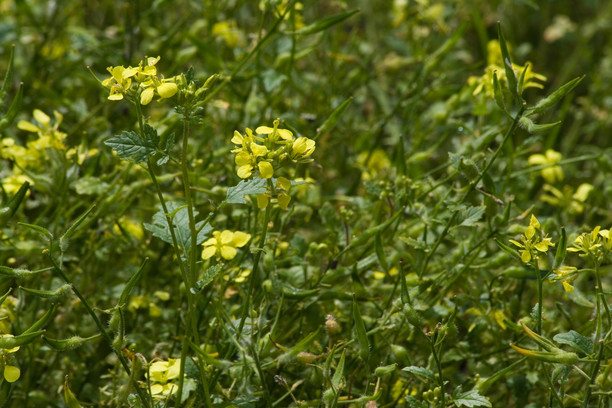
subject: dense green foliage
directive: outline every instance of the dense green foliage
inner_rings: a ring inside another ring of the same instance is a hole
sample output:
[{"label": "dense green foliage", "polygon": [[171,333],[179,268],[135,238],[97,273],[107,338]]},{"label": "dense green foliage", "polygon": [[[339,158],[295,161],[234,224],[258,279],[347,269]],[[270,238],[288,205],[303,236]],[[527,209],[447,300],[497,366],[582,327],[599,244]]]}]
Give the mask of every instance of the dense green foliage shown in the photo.
[{"label": "dense green foliage", "polygon": [[609,306],[611,248],[612,151],[608,148],[612,126],[612,3],[601,1],[462,0],[326,1],[43,1],[0,1],[0,186],[0,405],[11,407],[87,406],[124,407],[307,407],[609,407],[612,396],[612,318]]}]

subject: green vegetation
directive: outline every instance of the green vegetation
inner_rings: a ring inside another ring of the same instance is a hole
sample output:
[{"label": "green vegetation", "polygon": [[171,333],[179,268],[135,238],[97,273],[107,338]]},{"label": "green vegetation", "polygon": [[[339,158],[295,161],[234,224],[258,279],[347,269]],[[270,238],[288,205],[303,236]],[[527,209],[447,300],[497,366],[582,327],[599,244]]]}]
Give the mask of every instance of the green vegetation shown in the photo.
[{"label": "green vegetation", "polygon": [[305,1],[61,1],[0,1],[0,194],[0,406],[15,407],[467,407],[610,407],[612,397],[611,228],[612,152],[608,142],[612,124],[612,5],[602,1]]}]

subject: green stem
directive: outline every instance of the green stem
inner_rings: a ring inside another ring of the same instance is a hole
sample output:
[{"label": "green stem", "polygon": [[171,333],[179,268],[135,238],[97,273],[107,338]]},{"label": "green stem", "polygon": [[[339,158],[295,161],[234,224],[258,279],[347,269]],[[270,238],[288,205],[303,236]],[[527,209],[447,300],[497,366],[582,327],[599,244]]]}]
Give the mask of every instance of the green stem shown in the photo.
[{"label": "green stem", "polygon": [[[468,188],[458,201],[459,204],[463,203],[474,190],[500,154],[507,141],[514,132],[525,110],[525,105],[523,105],[515,117],[510,127],[503,137],[502,141],[488,162],[475,180],[471,182]],[[422,277],[425,272],[430,261],[450,228],[454,223],[460,211],[456,210],[448,221],[443,231],[440,235],[427,255],[421,267],[418,272],[418,276]]]},{"label": "green stem", "polygon": [[441,391],[441,398],[442,402],[441,406],[446,408],[445,393],[443,375],[441,362],[435,347],[435,341],[434,336],[427,336],[430,341],[432,352],[437,368],[438,372],[438,381]]},{"label": "green stem", "polygon": [[[257,278],[260,261],[264,249],[268,228],[268,224],[270,219],[272,204],[268,203],[265,211],[261,234],[258,244],[260,247],[255,254],[249,287],[248,294],[245,300],[240,323],[238,329],[238,333],[237,338],[240,338],[247,317],[251,307],[251,302]],[[270,180],[268,184],[272,184]]]},{"label": "green stem", "polygon": [[597,359],[591,370],[590,375],[590,380],[586,390],[582,406],[582,408],[588,408],[593,385],[594,385],[596,378],[597,373],[599,369],[601,361],[603,354],[604,346],[604,342],[600,340],[599,343],[599,348],[598,352]]},{"label": "green stem", "polygon": [[[122,352],[113,346],[113,340],[96,314],[90,305],[63,270],[57,263],[49,251],[45,251],[45,253],[52,264],[54,269],[66,283],[70,285],[73,292],[80,300],[93,320],[103,338],[109,345],[118,358],[126,373],[131,377],[131,372],[128,360]],[[131,381],[141,401],[146,408],[150,406],[146,397],[147,397],[143,390],[133,381]]]},{"label": "green stem", "polygon": [[542,276],[540,272],[537,260],[534,260],[534,271],[536,275],[537,279],[538,299],[537,311],[536,330],[535,330],[537,334],[541,334],[542,330],[542,313],[543,291],[543,281]]}]

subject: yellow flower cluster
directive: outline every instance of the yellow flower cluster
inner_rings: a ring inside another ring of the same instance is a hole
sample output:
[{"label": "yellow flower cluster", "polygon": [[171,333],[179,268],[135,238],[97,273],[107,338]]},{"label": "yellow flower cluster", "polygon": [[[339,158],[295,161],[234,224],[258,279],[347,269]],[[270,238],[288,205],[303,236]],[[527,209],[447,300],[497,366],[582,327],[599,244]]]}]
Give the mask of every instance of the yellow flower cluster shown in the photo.
[{"label": "yellow flower cluster", "polygon": [[558,181],[563,181],[564,175],[562,167],[556,164],[561,161],[562,157],[561,153],[551,149],[547,149],[544,154],[537,154],[531,155],[528,159],[528,165],[541,165],[548,166],[541,170],[541,174],[545,181],[552,184]]},{"label": "yellow flower cluster", "polygon": [[78,153],[78,163],[82,164],[84,158],[97,154],[97,149],[92,149],[84,153],[78,151],[74,148],[67,150],[64,142],[67,134],[59,130],[64,116],[57,111],[53,112],[54,120],[39,109],[34,109],[32,122],[22,120],[17,123],[17,127],[24,131],[36,134],[38,138],[28,141],[24,147],[18,144],[13,138],[3,138],[0,144],[0,157],[12,161],[14,166],[11,174],[1,180],[6,193],[12,194],[17,191],[26,180],[34,185],[33,180],[28,176],[28,172],[44,171],[48,170],[48,164],[50,157],[49,150],[55,150],[70,159]]},{"label": "yellow flower cluster", "polygon": [[286,129],[278,129],[279,119],[274,121],[273,128],[262,126],[256,128],[255,133],[247,127],[244,135],[235,130],[231,142],[239,146],[231,151],[236,154],[235,159],[238,177],[245,179],[251,177],[256,169],[260,178],[265,179],[273,178],[274,172],[274,163],[278,167],[286,160],[290,160],[296,163],[307,163],[312,161],[310,157],[315,149],[315,141],[305,137],[294,138],[292,132]]},{"label": "yellow flower cluster", "polygon": [[140,91],[140,104],[145,105],[150,103],[156,94],[162,99],[168,99],[175,95],[178,91],[178,86],[176,83],[176,77],[167,78],[159,77],[157,70],[156,65],[160,58],[147,57],[145,61],[140,61],[137,67],[131,67],[126,68],[122,66],[108,67],[107,69],[112,76],[102,81],[102,85],[110,90],[108,100],[122,100],[127,93],[133,90],[133,82],[138,84],[136,89]]},{"label": "yellow flower cluster", "polygon": [[206,260],[215,256],[218,258],[221,257],[226,260],[231,260],[237,255],[237,248],[245,246],[251,238],[250,234],[239,231],[231,232],[233,231],[225,230],[223,232],[217,231],[213,231],[213,237],[203,243],[204,249],[202,253],[202,258]]},{"label": "yellow flower cluster", "polygon": [[[468,85],[474,86],[473,96],[483,93],[489,97],[494,99],[494,76],[495,74],[500,82],[506,82],[506,76],[499,44],[498,40],[492,40],[487,44],[488,58],[488,66],[486,67],[484,75],[480,77],[472,76],[468,79]],[[517,78],[521,76],[522,72],[525,71],[523,86],[524,89],[529,88],[537,88],[542,89],[543,85],[539,82],[546,81],[546,77],[532,71],[531,66],[528,62],[525,66],[520,66],[516,64],[511,64]]]},{"label": "yellow flower cluster", "polygon": [[180,372],[180,358],[178,359],[169,359],[166,361],[157,361],[151,364],[149,368],[149,376],[151,383],[151,394],[157,398],[165,398],[178,390],[178,385],[174,383],[174,380],[178,379]]},{"label": "yellow flower cluster", "polygon": [[546,237],[542,232],[540,228],[540,224],[536,217],[532,214],[530,220],[530,225],[525,229],[525,233],[521,237],[521,242],[510,240],[510,242],[520,248],[521,259],[525,264],[538,259],[538,252],[546,253],[550,247],[554,247],[550,237]]}]

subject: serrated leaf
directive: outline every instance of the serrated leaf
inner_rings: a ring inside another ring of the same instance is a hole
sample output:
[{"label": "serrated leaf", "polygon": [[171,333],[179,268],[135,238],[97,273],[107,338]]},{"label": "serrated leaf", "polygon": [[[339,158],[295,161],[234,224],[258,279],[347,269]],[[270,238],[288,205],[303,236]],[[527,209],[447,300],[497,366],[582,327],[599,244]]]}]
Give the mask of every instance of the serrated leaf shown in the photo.
[{"label": "serrated leaf", "polygon": [[[174,229],[178,245],[186,250],[190,247],[191,233],[189,227],[188,211],[185,205],[179,202],[168,202],[166,205],[168,210],[171,215]],[[166,215],[161,208],[153,217],[152,224],[144,223],[144,227],[151,232],[156,237],[171,245],[173,243]],[[201,244],[212,230],[212,227],[208,224],[204,225],[203,221],[196,223],[197,237],[197,244]],[[194,209],[194,218],[198,213]]]},{"label": "serrated leaf", "polygon": [[266,192],[266,179],[255,178],[251,180],[243,180],[239,182],[236,186],[228,188],[227,194],[225,202],[231,204],[247,204],[245,197],[246,195],[257,194],[262,194]]},{"label": "serrated leaf", "polygon": [[154,154],[157,145],[152,139],[144,139],[140,137],[133,131],[124,131],[119,135],[115,136],[105,141],[105,144],[115,150],[121,159],[129,160],[138,163],[146,160]]},{"label": "serrated leaf", "polygon": [[453,401],[457,407],[478,407],[482,406],[492,408],[492,404],[490,402],[487,398],[479,394],[478,390],[473,390],[465,392],[461,392],[461,388],[458,387],[453,394]]},{"label": "serrated leaf", "polygon": [[560,333],[554,336],[553,340],[560,344],[565,344],[577,351],[588,355],[592,353],[594,347],[592,341],[588,338],[584,336],[577,332],[571,330],[566,333]]},{"label": "serrated leaf", "polygon": [[486,206],[479,206],[477,207],[469,207],[463,214],[463,220],[459,225],[466,226],[472,226],[476,224],[482,217],[486,209]]},{"label": "serrated leaf", "polygon": [[402,369],[402,371],[404,371],[408,372],[412,374],[420,380],[424,382],[431,381],[435,381],[435,377],[434,372],[430,370],[422,367],[414,366],[409,366]]},{"label": "serrated leaf", "polygon": [[217,264],[208,268],[205,273],[203,278],[195,283],[194,288],[191,289],[191,292],[195,294],[203,289],[211,283],[217,275],[218,276],[222,271],[222,264]]}]

